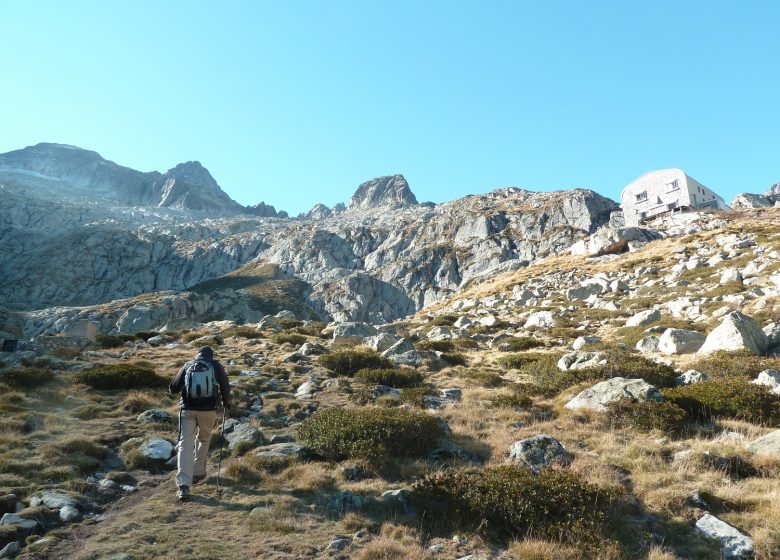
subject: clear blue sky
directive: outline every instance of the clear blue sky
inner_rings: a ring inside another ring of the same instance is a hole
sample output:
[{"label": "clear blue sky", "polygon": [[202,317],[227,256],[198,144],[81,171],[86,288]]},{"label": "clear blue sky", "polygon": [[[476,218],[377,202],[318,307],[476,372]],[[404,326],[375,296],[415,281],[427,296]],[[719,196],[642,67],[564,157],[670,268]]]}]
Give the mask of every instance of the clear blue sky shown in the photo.
[{"label": "clear blue sky", "polygon": [[141,170],[165,170],[184,160],[200,160],[232,197],[245,204],[264,201],[296,214],[321,201],[329,205],[347,200],[359,183],[376,176],[403,172],[420,200],[443,201],[508,185],[544,191],[587,186],[615,199],[624,185],[651,168],[680,167],[730,200],[736,192],[765,190],[780,177],[780,1],[487,1],[236,1],[228,2],[137,0],[131,2],[6,0],[0,3],[0,153],[43,141],[73,144],[100,152],[105,158]]}]

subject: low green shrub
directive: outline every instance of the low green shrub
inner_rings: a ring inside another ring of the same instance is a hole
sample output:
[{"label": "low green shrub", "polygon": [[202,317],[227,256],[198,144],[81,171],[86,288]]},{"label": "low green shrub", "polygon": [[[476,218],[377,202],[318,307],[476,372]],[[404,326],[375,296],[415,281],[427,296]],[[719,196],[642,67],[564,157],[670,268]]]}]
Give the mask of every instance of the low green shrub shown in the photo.
[{"label": "low green shrub", "polygon": [[448,315],[441,315],[433,319],[429,324],[433,326],[451,326],[457,321],[459,317],[455,315],[451,315],[447,314]]},{"label": "low green shrub", "polygon": [[400,399],[401,403],[418,408],[423,408],[425,405],[425,397],[431,395],[435,395],[435,390],[429,386],[419,386],[421,387],[407,388],[403,389]]},{"label": "low green shrub", "polygon": [[205,336],[205,333],[201,332],[191,332],[184,334],[181,338],[182,341],[186,343],[191,342],[203,336]]},{"label": "low green shrub", "polygon": [[0,371],[0,382],[15,388],[34,388],[49,383],[54,380],[55,376],[54,372],[50,369],[36,368],[15,368],[12,369]]},{"label": "low green shrub", "polygon": [[376,465],[395,457],[404,456],[420,456],[431,449],[442,435],[441,426],[433,416],[420,412],[398,409],[374,408],[330,408],[318,412],[301,423],[298,433],[299,439],[327,460],[336,461],[347,459],[360,459]]},{"label": "low green shrub", "polygon": [[739,378],[754,379],[758,373],[767,369],[780,369],[780,358],[767,356],[756,356],[747,350],[733,352],[721,351],[706,356],[691,364],[691,368],[708,374],[714,378]]},{"label": "low green shrub", "polygon": [[667,401],[658,402],[650,401],[641,401],[629,399],[622,399],[607,405],[606,417],[608,422],[614,426],[623,427],[631,427],[644,432],[656,429],[672,434],[678,434],[683,431],[689,420],[689,416],[687,412],[675,403]]},{"label": "low green shrub", "polygon": [[463,354],[455,353],[442,353],[441,358],[451,366],[467,366],[467,358]]},{"label": "low green shrub", "polygon": [[532,363],[537,361],[554,359],[555,363],[560,358],[560,354],[553,354],[537,352],[523,352],[525,353],[512,354],[501,356],[496,361],[499,365],[513,369],[522,369]]},{"label": "low green shrub", "polygon": [[277,325],[283,330],[287,330],[298,329],[304,326],[304,322],[300,320],[294,319],[278,319]]},{"label": "low green shrub", "polygon": [[57,363],[48,358],[43,357],[27,358],[25,357],[20,360],[20,365],[21,365],[27,368],[52,369],[56,369]]},{"label": "low green shrub", "polygon": [[501,387],[505,384],[505,380],[501,376],[496,373],[479,369],[467,369],[458,375],[458,377],[472,383],[472,384],[487,388]]},{"label": "low green shrub", "polygon": [[575,473],[558,470],[545,470],[535,476],[531,470],[515,466],[499,466],[482,469],[449,470],[430,474],[413,486],[412,500],[428,529],[439,534],[449,534],[453,531],[477,532],[504,542],[529,536],[568,541],[592,540],[605,527],[618,496],[618,491],[599,487],[589,483]]},{"label": "low green shrub", "polygon": [[395,388],[417,387],[424,379],[423,375],[416,370],[408,368],[402,368],[400,369],[361,369],[355,374],[355,378],[373,384],[385,385]]},{"label": "low green shrub", "polygon": [[146,363],[122,363],[118,364],[100,364],[90,369],[83,370],[74,375],[74,380],[78,383],[82,383],[96,389],[109,390],[121,390],[147,388],[160,388],[168,386],[169,380],[156,374],[150,365]]},{"label": "low green shrub", "polygon": [[[104,334],[97,334],[95,340],[98,347],[105,349],[115,348],[119,347],[123,347],[127,341],[127,336],[119,336]],[[135,339],[131,335],[130,340]]]},{"label": "low green shrub", "polygon": [[455,350],[455,345],[453,341],[449,340],[423,340],[416,343],[417,349],[427,351],[452,352]]},{"label": "low green shrub", "polygon": [[221,346],[224,342],[223,336],[217,335],[212,335],[206,337],[201,340],[195,339],[190,341],[190,345],[197,348],[204,346],[212,346],[210,347]]},{"label": "low green shrub", "polygon": [[138,331],[134,333],[134,338],[141,340],[146,341],[151,338],[159,335],[160,333],[156,331]]},{"label": "low green shrub", "polygon": [[391,361],[372,350],[343,350],[320,356],[317,362],[322,366],[333,371],[337,375],[347,376],[351,377],[357,372],[362,369],[390,369],[394,366]]},{"label": "low green shrub", "polygon": [[458,348],[462,350],[469,350],[478,349],[480,346],[479,341],[468,338],[458,338],[453,341],[454,345]]},{"label": "low green shrub", "polygon": [[289,329],[294,333],[322,338],[327,338],[327,335],[322,334],[323,329],[327,326],[326,323],[318,321],[307,321],[302,325]]},{"label": "low green shrub", "polygon": [[522,392],[502,392],[491,395],[490,402],[493,407],[503,407],[515,409],[522,409],[531,407],[533,404],[533,399],[528,395]]},{"label": "low green shrub", "polygon": [[499,345],[503,346],[502,351],[516,352],[520,352],[536,348],[545,346],[545,342],[533,337],[514,337],[506,339],[500,341]]},{"label": "low green shrub", "polygon": [[234,336],[242,338],[251,339],[257,339],[263,337],[262,333],[258,329],[250,327],[244,326],[231,327],[233,328],[228,329],[222,333],[224,337],[232,337]]},{"label": "low green shrub", "polygon": [[290,333],[280,333],[272,336],[272,341],[278,344],[283,344],[288,343],[297,346],[304,344],[307,340],[306,336],[300,334]]},{"label": "low green shrub", "polygon": [[657,363],[642,356],[625,351],[612,349],[606,352],[605,356],[607,364],[593,369],[603,372],[600,376],[596,373],[594,377],[602,377],[606,379],[618,376],[626,378],[639,378],[659,388],[671,386],[678,374],[673,367],[663,364]]},{"label": "low green shrub", "polygon": [[724,378],[706,381],[685,386],[666,389],[662,392],[664,398],[674,403],[686,411],[693,418],[708,421],[714,416],[720,416],[755,422],[772,422],[780,418],[780,396],[773,395],[766,387],[754,384],[743,378]]}]

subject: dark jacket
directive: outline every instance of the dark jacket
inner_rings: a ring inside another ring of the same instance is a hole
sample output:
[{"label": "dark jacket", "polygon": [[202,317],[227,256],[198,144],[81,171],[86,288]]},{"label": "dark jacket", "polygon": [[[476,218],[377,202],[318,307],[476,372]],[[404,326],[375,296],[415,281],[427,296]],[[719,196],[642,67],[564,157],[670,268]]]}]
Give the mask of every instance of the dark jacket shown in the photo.
[{"label": "dark jacket", "polygon": [[[203,403],[195,405],[185,402],[185,374],[187,369],[192,363],[192,361],[183,365],[170,384],[169,389],[171,394],[180,393],[182,397],[180,403],[181,408],[185,410],[215,410],[217,407],[217,398],[210,399]],[[223,366],[217,360],[198,354],[195,359],[203,359],[208,361],[213,365],[217,382],[220,388],[220,394],[224,408],[230,408],[230,389],[228,377]]]}]

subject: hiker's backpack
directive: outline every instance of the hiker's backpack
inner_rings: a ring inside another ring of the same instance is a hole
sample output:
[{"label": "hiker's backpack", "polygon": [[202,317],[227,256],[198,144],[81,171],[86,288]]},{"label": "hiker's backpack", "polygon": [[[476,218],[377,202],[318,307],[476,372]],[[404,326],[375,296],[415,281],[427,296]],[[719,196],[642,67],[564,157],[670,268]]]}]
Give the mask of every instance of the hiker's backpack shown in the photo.
[{"label": "hiker's backpack", "polygon": [[185,402],[196,404],[203,404],[216,398],[216,378],[214,366],[210,361],[200,358],[189,364],[185,372],[184,397]]}]

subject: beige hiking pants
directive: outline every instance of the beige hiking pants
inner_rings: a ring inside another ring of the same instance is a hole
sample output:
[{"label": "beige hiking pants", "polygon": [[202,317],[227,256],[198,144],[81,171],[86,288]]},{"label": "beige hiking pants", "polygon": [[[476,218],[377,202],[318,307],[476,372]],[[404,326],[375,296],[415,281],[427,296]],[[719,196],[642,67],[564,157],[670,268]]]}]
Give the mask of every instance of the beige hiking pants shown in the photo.
[{"label": "beige hiking pants", "polygon": [[208,452],[211,434],[217,419],[217,410],[203,411],[181,410],[181,436],[177,459],[178,463],[178,471],[175,478],[176,486],[191,486],[193,476],[205,475],[206,469],[206,460]]}]

